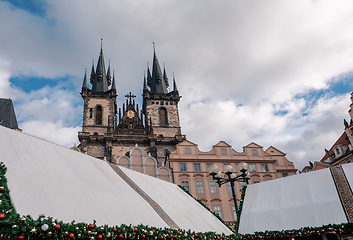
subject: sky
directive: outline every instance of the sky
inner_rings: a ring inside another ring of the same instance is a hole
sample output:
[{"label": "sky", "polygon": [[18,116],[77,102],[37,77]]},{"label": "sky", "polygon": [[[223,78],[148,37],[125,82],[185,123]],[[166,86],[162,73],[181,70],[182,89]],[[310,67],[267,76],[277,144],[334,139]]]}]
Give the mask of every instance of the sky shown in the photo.
[{"label": "sky", "polygon": [[115,71],[118,96],[117,101],[118,107],[122,107],[125,94],[131,92],[137,96],[137,102],[141,103],[144,71],[148,62],[152,62],[154,41],[159,62],[165,64],[169,80],[174,72],[179,92],[182,96],[179,106],[182,133],[202,151],[208,151],[221,140],[225,141],[237,151],[242,153],[243,147],[254,142],[266,148],[273,146],[285,153],[288,159],[294,163],[296,168],[301,169],[311,161],[319,161],[342,133],[344,129],[343,119],[349,120],[350,93],[353,89],[353,1],[299,0],[292,1],[272,0],[265,1],[257,0],[240,1],[220,0],[145,0],[141,1],[121,0],[63,0],[59,1],[39,0],[0,0],[0,97],[13,99],[19,127],[26,133],[69,147],[78,142],[77,134],[81,129],[82,123],[83,101],[80,94],[85,68],[89,71],[93,60],[97,61],[103,35],[103,49],[106,65],[111,59],[111,66]]}]

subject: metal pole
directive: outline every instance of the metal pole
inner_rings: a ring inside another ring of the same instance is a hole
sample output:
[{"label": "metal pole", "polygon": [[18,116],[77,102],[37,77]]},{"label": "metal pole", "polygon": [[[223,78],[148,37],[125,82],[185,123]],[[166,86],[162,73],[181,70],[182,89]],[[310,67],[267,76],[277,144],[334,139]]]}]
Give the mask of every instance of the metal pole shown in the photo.
[{"label": "metal pole", "polygon": [[236,208],[236,212],[238,211],[238,207],[236,197],[235,191],[234,180],[233,180],[229,178],[229,180],[231,184],[232,194],[234,202],[235,208]]}]

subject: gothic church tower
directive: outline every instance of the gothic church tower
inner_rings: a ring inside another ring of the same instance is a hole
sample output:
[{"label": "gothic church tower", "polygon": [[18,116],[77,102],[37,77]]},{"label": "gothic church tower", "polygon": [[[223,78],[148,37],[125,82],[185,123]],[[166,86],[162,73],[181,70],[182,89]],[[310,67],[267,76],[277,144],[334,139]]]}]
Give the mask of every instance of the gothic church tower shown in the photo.
[{"label": "gothic church tower", "polygon": [[[154,46],[154,52],[152,70],[152,75],[148,65],[147,70],[147,82],[144,78],[143,97],[143,113],[145,116],[145,125],[148,126],[148,132],[151,142],[162,144],[175,146],[179,142],[185,140],[185,136],[181,134],[181,130],[179,117],[178,106],[181,96],[180,96],[177,88],[175,79],[173,73],[173,91],[168,92],[169,81],[166,72],[165,65],[162,73]],[[165,149],[159,149],[156,155],[158,156],[165,155],[166,150],[171,151],[175,149],[166,146]]]},{"label": "gothic church tower", "polygon": [[152,73],[148,67],[147,72],[147,79],[144,77],[143,94],[143,103],[142,110],[139,110],[139,106],[135,102],[135,95],[131,93],[125,95],[126,99],[126,104],[122,103],[122,110],[120,107],[117,115],[115,76],[111,77],[110,64],[106,72],[105,67],[102,46],[98,60],[96,69],[93,63],[90,77],[92,88],[88,87],[86,75],[85,72],[81,95],[84,101],[83,120],[82,132],[79,132],[80,149],[89,155],[115,163],[119,164],[118,160],[123,156],[129,157],[132,148],[138,148],[147,158],[152,157],[156,160],[158,167],[162,166],[171,152],[176,149],[176,144],[186,139],[181,133],[178,109],[178,104],[181,98],[177,89],[175,80],[173,75],[173,91],[168,91],[169,83],[165,68],[163,74],[162,72],[155,51],[153,60]]},{"label": "gothic church tower", "polygon": [[115,77],[113,73],[113,80],[111,76],[110,63],[107,72],[106,70],[104,60],[102,46],[101,48],[96,69],[93,62],[90,78],[90,82],[92,86],[92,90],[88,88],[86,73],[85,74],[81,94],[84,101],[83,120],[82,132],[79,133],[79,139],[81,143],[81,150],[94,157],[101,158],[108,157],[109,153],[109,149],[111,146],[111,136],[114,130],[114,120],[117,112],[116,99],[116,94]]}]

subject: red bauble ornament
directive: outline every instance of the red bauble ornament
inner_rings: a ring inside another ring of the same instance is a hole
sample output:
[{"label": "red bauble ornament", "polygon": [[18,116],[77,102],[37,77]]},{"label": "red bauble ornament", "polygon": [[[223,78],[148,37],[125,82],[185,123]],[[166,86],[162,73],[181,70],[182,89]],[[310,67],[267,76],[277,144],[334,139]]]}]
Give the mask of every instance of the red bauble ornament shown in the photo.
[{"label": "red bauble ornament", "polygon": [[153,233],[155,233],[155,230],[152,230]]},{"label": "red bauble ornament", "polygon": [[5,216],[4,214],[0,214],[0,220],[2,220],[6,217]]},{"label": "red bauble ornament", "polygon": [[315,233],[314,229],[312,232],[313,233]]},{"label": "red bauble ornament", "polygon": [[60,229],[60,225],[58,224],[55,225],[55,230],[59,230]]},{"label": "red bauble ornament", "polygon": [[320,231],[325,232],[325,230],[323,229]]},{"label": "red bauble ornament", "polygon": [[195,237],[197,237],[197,234],[195,234]]},{"label": "red bauble ornament", "polygon": [[139,230],[136,228],[134,228],[134,231],[137,232]]},{"label": "red bauble ornament", "polygon": [[162,235],[160,239],[164,239],[164,237]]},{"label": "red bauble ornament", "polygon": [[97,237],[97,239],[101,240],[103,237],[100,233]]},{"label": "red bauble ornament", "polygon": [[332,229],[336,232],[338,230],[336,229]]},{"label": "red bauble ornament", "polygon": [[178,234],[181,234],[179,233],[181,232],[177,231]]},{"label": "red bauble ornament", "polygon": [[146,237],[144,233],[142,236],[143,239]]},{"label": "red bauble ornament", "polygon": [[174,234],[174,238],[177,238],[176,234],[175,236]]},{"label": "red bauble ornament", "polygon": [[113,230],[115,232],[117,232],[117,228],[115,226]]},{"label": "red bauble ornament", "polygon": [[73,239],[74,238],[74,234],[72,233],[70,233],[69,236],[69,238]]},{"label": "red bauble ornament", "polygon": [[170,234],[170,231],[168,231],[168,234]]},{"label": "red bauble ornament", "polygon": [[123,239],[123,235],[121,233],[118,237],[119,239]]},{"label": "red bauble ornament", "polygon": [[206,235],[202,235],[203,239],[205,236]]},{"label": "red bauble ornament", "polygon": [[93,229],[94,227],[94,225],[93,224],[89,224],[88,228],[89,226],[89,229]]},{"label": "red bauble ornament", "polygon": [[24,236],[18,236],[17,239],[20,240],[24,240]]}]

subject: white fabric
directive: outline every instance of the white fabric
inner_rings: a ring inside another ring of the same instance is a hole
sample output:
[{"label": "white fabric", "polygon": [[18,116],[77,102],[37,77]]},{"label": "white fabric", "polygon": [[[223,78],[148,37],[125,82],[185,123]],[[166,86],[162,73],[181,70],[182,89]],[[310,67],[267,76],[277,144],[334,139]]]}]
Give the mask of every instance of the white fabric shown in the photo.
[{"label": "white fabric", "polygon": [[[20,215],[30,215],[35,218],[42,214],[67,222],[73,221],[90,223],[95,219],[99,225],[107,224],[112,226],[126,224],[136,225],[140,224],[158,227],[169,227],[144,199],[133,190],[106,162],[46,141],[9,129],[0,126],[0,162],[4,162],[8,169],[7,174],[10,195],[16,210]],[[184,204],[194,204],[190,197],[181,192],[173,191],[173,198],[164,195],[171,193],[168,189],[176,186],[157,179],[150,180],[149,176],[143,174],[135,173],[132,179],[138,183],[146,181],[150,183],[155,192],[152,198],[158,198],[169,201],[162,204],[166,211],[184,210]],[[192,215],[183,214],[179,216],[172,216],[177,223],[184,222],[188,223],[182,225],[184,229],[198,230],[203,228],[205,221]],[[221,222],[213,221],[214,226],[209,226],[208,231],[214,231],[228,233]],[[199,209],[201,217],[207,215],[204,209]]]},{"label": "white fabric", "polygon": [[[188,229],[189,226],[194,226],[193,231],[202,232],[214,231],[220,233],[233,234],[224,224],[219,224],[219,220],[212,214],[208,211],[205,211],[205,208],[193,199],[189,197],[187,193],[186,193],[176,185],[169,182],[164,181],[148,176],[144,176],[137,172],[124,168],[122,168],[125,174],[129,176],[144,192],[157,202],[181,229]],[[158,186],[158,191],[155,187]]]},{"label": "white fabric", "polygon": [[243,209],[240,222],[239,231],[241,234],[253,233],[257,231],[266,231],[298,229],[302,227],[316,227],[332,223],[338,224],[347,222],[338,194],[329,169],[322,170],[296,175],[247,186]]}]

